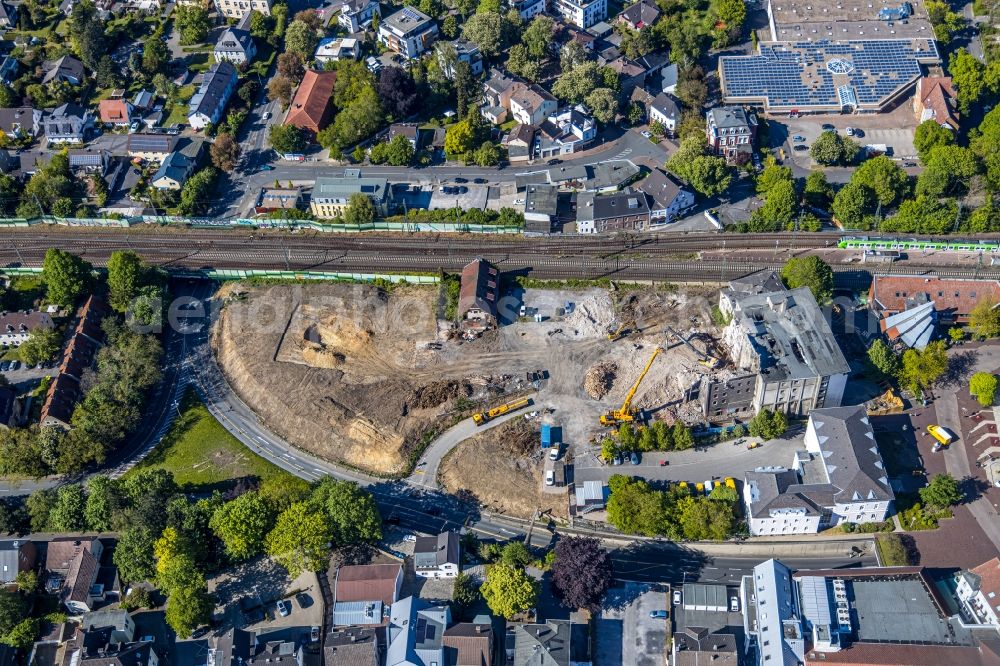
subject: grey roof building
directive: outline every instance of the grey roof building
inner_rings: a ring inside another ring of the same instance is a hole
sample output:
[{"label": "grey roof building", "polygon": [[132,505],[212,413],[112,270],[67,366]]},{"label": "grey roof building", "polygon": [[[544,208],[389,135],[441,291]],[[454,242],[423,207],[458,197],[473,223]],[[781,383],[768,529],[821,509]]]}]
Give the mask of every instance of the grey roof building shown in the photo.
[{"label": "grey roof building", "polygon": [[577,232],[582,233],[601,233],[620,230],[647,230],[650,223],[650,211],[645,193],[629,190],[607,195],[598,195],[588,192],[581,192],[577,198]]},{"label": "grey roof building", "polygon": [[391,190],[385,178],[371,177],[362,177],[360,169],[346,169],[343,177],[320,177],[316,179],[310,203],[313,214],[320,218],[340,217],[352,194],[361,193],[369,197],[380,215],[387,215],[391,197]]},{"label": "grey roof building", "polygon": [[30,107],[17,107],[15,108],[0,108],[0,129],[7,135],[19,138],[23,136],[38,136],[42,130],[42,120],[43,114],[41,110],[37,110]]},{"label": "grey roof building", "polygon": [[257,53],[253,38],[249,32],[238,28],[230,27],[223,32],[216,43],[213,53],[217,61],[228,61],[235,64],[243,64],[251,61]]},{"label": "grey roof building", "polygon": [[255,636],[253,632],[240,629],[229,629],[221,636],[214,638],[211,642],[207,657],[207,666],[240,666],[248,661],[254,652]]},{"label": "grey roof building", "polygon": [[414,553],[413,557],[415,573],[419,576],[433,578],[457,576],[460,565],[460,546],[458,533],[452,531],[447,531],[436,536],[424,537],[418,537],[414,547]]},{"label": "grey roof building", "polygon": [[198,90],[192,97],[189,103],[188,119],[193,129],[201,129],[209,124],[213,124],[218,122],[227,103],[235,88],[238,77],[235,67],[228,61],[215,63],[206,73]]},{"label": "grey roof building", "polygon": [[0,0],[0,27],[16,27],[18,20],[18,11],[17,7]]},{"label": "grey roof building", "polygon": [[646,194],[649,200],[652,219],[656,222],[668,223],[673,221],[675,217],[695,204],[694,194],[672,175],[660,169],[653,169],[647,177],[636,185],[636,189]]},{"label": "grey roof building", "polygon": [[[5,539],[0,541],[0,583],[5,585],[14,581],[19,573],[33,569],[36,561],[37,551],[34,543],[26,539]],[[14,392],[7,390],[12,396]]]},{"label": "grey roof building", "polygon": [[796,587],[793,582],[791,570],[779,561],[771,559],[754,567],[752,584],[754,588],[753,602],[745,605],[747,623],[756,639],[760,658],[759,663],[771,666],[798,666],[805,663],[805,643],[801,618],[802,614]]},{"label": "grey roof building", "polygon": [[617,21],[625,24],[634,30],[652,26],[652,25],[660,15],[660,11],[656,4],[647,0],[640,0],[619,13],[617,17]]},{"label": "grey roof building", "polygon": [[685,627],[676,631],[673,635],[673,645],[672,666],[738,666],[740,653],[735,636],[729,633],[711,632],[705,627]]},{"label": "grey roof building", "polygon": [[16,79],[20,69],[20,65],[16,58],[8,55],[0,58],[0,79],[3,83],[10,84]]},{"label": "grey roof building", "polygon": [[346,627],[328,632],[324,645],[324,666],[379,666],[380,647],[377,632],[372,628]]},{"label": "grey roof building", "polygon": [[424,600],[411,596],[396,602],[392,605],[387,633],[388,643],[385,666],[428,666],[445,664],[444,633],[451,620],[450,610],[448,606],[433,606]]},{"label": "grey roof building", "polygon": [[66,103],[52,110],[43,122],[45,136],[49,144],[62,143],[84,143],[93,127],[94,119],[91,112],[76,104]]},{"label": "grey roof building", "polygon": [[567,620],[550,620],[539,624],[508,624],[507,630],[506,649],[507,663],[513,666],[565,666],[590,662],[589,640],[586,625]]},{"label": "grey roof building", "polygon": [[77,59],[71,56],[64,56],[50,63],[46,64],[46,73],[41,82],[46,84],[55,81],[63,81],[73,85],[80,85],[83,81],[85,77],[85,69],[83,63]]}]

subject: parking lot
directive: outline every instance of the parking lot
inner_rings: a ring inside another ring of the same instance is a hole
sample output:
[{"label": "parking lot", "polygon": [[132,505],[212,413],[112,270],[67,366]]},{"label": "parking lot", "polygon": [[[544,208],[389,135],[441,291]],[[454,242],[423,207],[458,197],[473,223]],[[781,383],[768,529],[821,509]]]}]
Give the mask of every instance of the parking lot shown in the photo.
[{"label": "parking lot", "polygon": [[[324,603],[316,574],[312,572],[305,572],[294,580],[289,580],[285,570],[267,558],[259,558],[214,577],[208,581],[209,591],[215,594],[218,603],[212,618],[216,627],[221,630],[231,627],[251,629],[259,632],[290,628],[307,628],[323,625]],[[278,602],[288,602],[284,605],[287,615],[278,606]]]},{"label": "parking lot", "polygon": [[665,589],[645,584],[627,583],[624,587],[609,589],[604,608],[596,620],[595,666],[658,666],[664,663],[665,658],[668,618],[650,617],[651,612],[669,609],[669,600]]}]

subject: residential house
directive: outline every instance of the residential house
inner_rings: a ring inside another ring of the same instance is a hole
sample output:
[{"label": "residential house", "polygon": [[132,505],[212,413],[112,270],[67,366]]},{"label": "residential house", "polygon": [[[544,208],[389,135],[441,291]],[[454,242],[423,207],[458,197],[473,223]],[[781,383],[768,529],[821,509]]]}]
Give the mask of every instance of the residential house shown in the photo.
[{"label": "residential house", "polygon": [[958,598],[964,605],[965,610],[978,624],[1000,625],[1000,558],[994,558],[978,566],[959,573],[956,577],[957,586],[956,591]]},{"label": "residential house", "polygon": [[560,16],[567,22],[583,29],[589,28],[595,24],[605,20],[607,16],[607,0],[553,0],[552,11]]},{"label": "residential house", "polygon": [[102,568],[100,564],[105,545],[98,539],[93,537],[61,537],[50,541],[47,548],[45,585],[47,591],[58,596],[61,603],[73,614],[90,613],[98,603],[117,593],[117,572],[111,567]]},{"label": "residential house", "polygon": [[408,6],[387,17],[379,24],[378,33],[378,40],[384,46],[410,59],[416,59],[426,52],[438,35],[438,27],[435,21],[414,7]]},{"label": "residential house", "polygon": [[445,660],[444,633],[451,621],[450,607],[446,606],[433,606],[424,600],[411,596],[396,602],[392,605],[387,634],[388,647],[384,664],[388,666],[444,666]]},{"label": "residential house", "polygon": [[336,21],[351,34],[356,34],[371,23],[375,16],[381,17],[380,3],[376,0],[345,0],[341,6]]},{"label": "residential house", "polygon": [[737,645],[735,635],[729,633],[711,632],[703,627],[683,627],[674,632],[672,644],[672,653],[670,662],[672,666],[739,666],[741,651]]},{"label": "residential house", "polygon": [[665,65],[661,70],[661,81],[660,88],[663,92],[671,95],[675,95],[679,76],[679,71],[677,63],[671,63]]},{"label": "residential house", "polygon": [[[425,578],[451,578],[458,575],[460,568],[460,546],[458,532],[448,531],[435,536],[418,537],[414,545],[413,563],[416,575]],[[487,263],[480,260],[481,264]]]},{"label": "residential house", "polygon": [[84,143],[93,129],[94,119],[91,112],[76,104],[66,103],[54,109],[44,118],[43,125],[46,140],[49,145],[77,143]]},{"label": "residential house", "polygon": [[341,566],[337,572],[334,588],[333,624],[337,626],[357,625],[362,626],[373,626],[383,624],[388,616],[389,609],[399,598],[403,577],[402,565],[396,564],[379,564],[377,565],[355,565]]},{"label": "residential house", "polygon": [[587,625],[572,618],[568,620],[549,620],[543,623],[507,623],[506,649],[507,665],[512,666],[589,666],[592,662],[590,652],[590,642]]},{"label": "residential house", "polygon": [[353,627],[347,627],[329,630],[326,636],[323,650],[325,666],[380,666],[380,644],[377,631],[373,628]]},{"label": "residential house", "polygon": [[134,133],[128,135],[127,144],[127,154],[131,157],[149,161],[160,162],[173,152],[179,140],[179,136],[159,133]]},{"label": "residential house", "polygon": [[0,28],[16,28],[18,23],[18,8],[2,0],[0,0]]},{"label": "residential house", "polygon": [[457,310],[464,329],[471,333],[480,332],[498,326],[498,306],[500,283],[498,270],[484,259],[479,258],[464,266],[461,275],[461,284]]},{"label": "residential house", "polygon": [[656,4],[648,0],[641,0],[628,7],[617,15],[616,22],[626,26],[632,30],[639,30],[650,27],[653,25],[660,15],[660,11]]},{"label": "residential house", "polygon": [[227,61],[235,65],[241,65],[251,62],[255,56],[257,51],[253,38],[248,31],[233,27],[228,27],[220,36],[214,48],[213,53],[216,61]]},{"label": "residential house", "polygon": [[489,75],[483,85],[483,105],[481,109],[481,114],[495,124],[499,124],[505,121],[509,104],[509,95],[513,85],[517,80],[506,72],[495,68],[491,68]]},{"label": "residential house", "polygon": [[82,395],[81,381],[84,371],[92,366],[97,352],[104,341],[104,334],[100,323],[109,311],[108,307],[100,297],[91,295],[77,313],[75,326],[64,350],[59,370],[50,384],[41,410],[40,423],[42,427],[54,426],[69,430],[72,426],[70,422],[76,402]]},{"label": "residential house", "polygon": [[[149,637],[136,641],[134,621],[126,610],[118,610],[90,612],[83,615],[80,624],[64,623],[54,641],[56,649],[51,652],[54,665],[63,666],[158,666],[158,656]],[[65,638],[65,642],[59,643],[60,638]]]},{"label": "residential house", "polygon": [[778,560],[770,559],[754,567],[752,578],[745,587],[750,586],[752,593],[744,597],[743,606],[746,610],[745,616],[758,618],[757,622],[748,625],[750,635],[755,639],[758,652],[758,664],[772,666],[793,666],[806,663],[805,654],[806,641],[802,625],[803,610],[798,592],[792,578],[792,571]]},{"label": "residential house", "polygon": [[211,124],[217,124],[221,118],[226,105],[234,91],[238,80],[238,75],[234,66],[229,62],[223,61],[212,65],[206,73],[199,88],[190,100],[189,107],[188,120],[193,130],[200,130]]},{"label": "residential house", "polygon": [[512,8],[517,10],[519,15],[522,20],[528,21],[537,15],[545,12],[547,3],[546,0],[512,0],[509,5]]},{"label": "residential house", "polygon": [[43,112],[29,107],[18,107],[14,108],[0,108],[0,130],[6,135],[16,139],[39,136],[42,130],[42,124]]},{"label": "residential house", "polygon": [[933,120],[942,126],[955,132],[959,132],[959,122],[960,116],[957,106],[957,96],[951,77],[925,76],[919,80],[916,93],[913,98],[914,111],[918,122]]},{"label": "residential house", "polygon": [[0,429],[8,429],[20,425],[21,404],[16,392],[8,387],[0,387]]},{"label": "residential house", "polygon": [[577,233],[605,233],[610,231],[629,230],[641,231],[648,229],[650,222],[650,209],[644,193],[632,191],[625,191],[601,196],[590,192],[580,192],[577,199]]},{"label": "residential house", "polygon": [[394,123],[390,125],[386,140],[390,141],[397,136],[403,136],[408,140],[412,147],[416,150],[418,142],[419,126],[415,123]]},{"label": "residential house", "polygon": [[161,190],[181,190],[188,179],[197,169],[201,161],[204,144],[200,139],[178,142],[176,150],[168,155],[160,164],[159,168],[150,180],[150,184],[154,187]]},{"label": "residential house", "polygon": [[317,48],[314,54],[314,59],[319,63],[324,63],[337,61],[345,59],[356,60],[361,56],[361,48],[357,39],[353,38],[331,38],[324,38],[318,43]]},{"label": "residential house", "polygon": [[153,110],[156,102],[157,96],[154,91],[144,90],[139,90],[135,95],[131,103],[134,109],[135,109],[141,113],[146,113]]},{"label": "residential house", "polygon": [[728,162],[738,164],[748,162],[752,153],[758,125],[756,118],[753,114],[738,106],[715,107],[706,113],[706,132],[709,148],[718,155],[726,158]]},{"label": "residential house", "polygon": [[266,187],[261,189],[254,211],[257,215],[270,213],[276,211],[297,210],[302,200],[302,190],[300,187],[290,188],[272,188]]},{"label": "residential house", "polygon": [[317,177],[310,203],[311,209],[315,217],[328,219],[341,217],[348,204],[351,195],[359,193],[369,196],[379,216],[387,216],[391,200],[391,190],[385,178],[362,178],[360,169],[346,169],[344,177]]},{"label": "residential house", "polygon": [[540,126],[534,136],[533,157],[545,159],[558,155],[572,154],[584,149],[594,141],[597,132],[596,123],[585,106],[579,105],[573,107],[568,107],[550,116]]},{"label": "residential house", "polygon": [[[14,582],[18,575],[23,572],[33,571],[36,563],[37,549],[34,543],[30,540],[21,538],[22,539],[6,539],[0,540],[0,585],[8,585]],[[12,393],[8,388],[8,393]]]},{"label": "residential house", "polygon": [[507,149],[508,155],[508,160],[512,163],[523,162],[532,159],[534,150],[534,144],[535,128],[529,125],[519,123],[513,127],[503,140],[503,146]]},{"label": "residential house", "polygon": [[[238,19],[244,19],[251,11],[255,10],[266,16],[271,16],[272,0],[214,0],[215,5],[218,12],[227,18]],[[190,2],[197,2],[197,4],[202,4],[201,0],[184,0]]]},{"label": "residential house", "polygon": [[24,311],[6,311],[0,312],[0,347],[4,350],[18,347],[30,338],[31,334],[37,331],[49,331],[54,329],[54,322],[48,313],[39,311],[28,310]]},{"label": "residential house", "polygon": [[493,666],[494,635],[490,618],[480,616],[470,623],[459,623],[445,630],[444,635],[444,644],[446,656],[445,663],[451,666]]},{"label": "residential house", "polygon": [[524,203],[525,230],[540,233],[552,233],[552,224],[558,220],[558,189],[555,185],[539,184],[528,184],[524,192]]},{"label": "residential house", "polygon": [[[212,636],[209,640],[209,646],[207,655],[207,666],[240,666],[251,664],[257,641],[255,633],[242,629],[230,628],[220,636]],[[264,663],[269,663],[265,658]]]},{"label": "residential house", "polygon": [[454,41],[444,42],[439,42],[434,46],[439,67],[447,78],[453,79],[455,75],[455,68],[460,61],[468,64],[472,75],[477,77],[484,72],[482,56],[478,46],[470,42],[459,39]]},{"label": "residential house", "polygon": [[762,409],[768,409],[792,415],[804,415],[817,408],[836,407],[841,404],[850,367],[838,346],[828,323],[808,287],[787,290],[782,286],[772,286],[770,279],[761,278],[757,284],[746,283],[747,290],[742,292],[741,285],[732,283],[720,292],[719,310],[731,320],[723,332],[724,343],[734,364],[754,385],[753,390],[735,395],[725,393],[725,384],[706,378],[699,393],[706,418],[745,418]]},{"label": "residential house", "polygon": [[85,79],[85,71],[83,63],[79,60],[71,56],[64,56],[55,61],[45,64],[46,73],[42,80],[43,85],[56,81],[61,81],[76,86],[80,85]]},{"label": "residential house", "polygon": [[516,81],[505,94],[508,109],[513,119],[523,124],[537,126],[550,116],[556,113],[558,106],[557,100],[548,92],[536,84],[528,84]]},{"label": "residential house", "polygon": [[873,523],[887,520],[894,497],[867,413],[863,406],[816,409],[811,412],[804,440],[806,449],[795,453],[791,467],[760,467],[746,474],[743,494],[751,534],[760,536],[815,533],[842,523]]},{"label": "residential house", "polygon": [[20,65],[17,59],[9,55],[0,57],[0,82],[10,85],[17,79],[20,71]]},{"label": "residential house", "polygon": [[131,104],[127,100],[120,98],[106,99],[99,101],[99,114],[101,122],[105,125],[110,125],[118,127],[127,127],[132,123],[134,110]]},{"label": "residential house", "polygon": [[102,176],[107,173],[111,160],[111,153],[107,150],[100,149],[96,150],[86,149],[75,149],[68,151],[69,168],[74,171],[80,170],[88,172],[95,172]]},{"label": "residential house", "polygon": [[625,98],[629,97],[634,89],[644,86],[647,73],[647,68],[640,63],[617,53],[617,48],[613,48],[608,54],[616,56],[609,59],[599,56],[597,60],[617,73],[620,84],[621,95]]},{"label": "residential house", "polygon": [[944,278],[936,276],[907,276],[887,275],[873,277],[868,296],[869,307],[881,323],[891,316],[931,303],[933,308],[936,322],[946,326],[967,324],[973,307],[987,299],[1000,305],[1000,280]]},{"label": "residential house", "polygon": [[653,169],[645,179],[636,184],[636,189],[646,194],[649,200],[651,224],[666,224],[674,221],[680,214],[694,205],[695,199],[693,192],[685,188],[684,184],[668,173],[660,169]]},{"label": "residential house", "polygon": [[658,123],[663,126],[668,136],[674,136],[676,132],[677,126],[680,121],[681,114],[677,100],[672,95],[665,93],[659,93],[652,101],[649,105],[648,112],[648,119],[650,124],[654,123]]},{"label": "residential house", "polygon": [[292,101],[285,119],[285,124],[294,126],[309,133],[315,138],[316,134],[328,124],[331,112],[331,99],[337,76],[336,72],[328,71],[318,71],[310,69],[306,71],[305,75]]}]

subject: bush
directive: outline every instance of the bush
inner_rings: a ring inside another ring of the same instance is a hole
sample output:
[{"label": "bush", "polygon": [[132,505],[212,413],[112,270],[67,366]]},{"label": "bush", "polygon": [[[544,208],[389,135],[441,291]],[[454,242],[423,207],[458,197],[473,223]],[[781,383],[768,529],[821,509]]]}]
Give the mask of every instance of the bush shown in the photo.
[{"label": "bush", "polygon": [[878,552],[880,561],[883,566],[907,566],[911,564],[910,554],[904,544],[901,537],[896,534],[881,534],[876,537],[875,545]]},{"label": "bush", "polygon": [[141,587],[135,587],[123,598],[120,605],[122,609],[130,612],[144,608],[150,608],[154,605],[149,591]]}]

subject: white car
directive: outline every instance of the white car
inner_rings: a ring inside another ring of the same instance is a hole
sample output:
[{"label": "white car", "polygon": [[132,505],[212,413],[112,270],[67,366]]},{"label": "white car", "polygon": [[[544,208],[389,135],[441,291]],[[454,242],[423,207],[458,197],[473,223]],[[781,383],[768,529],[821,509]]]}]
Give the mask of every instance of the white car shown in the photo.
[{"label": "white car", "polygon": [[652,134],[650,131],[646,130],[644,131],[642,131],[641,133],[646,139],[651,138]]},{"label": "white car", "polygon": [[554,486],[555,481],[554,470],[547,470],[545,477],[545,486]]},{"label": "white car", "polygon": [[416,535],[412,534],[408,534],[403,537],[403,542],[415,543],[417,539]]},{"label": "white car", "polygon": [[846,131],[847,136],[854,136],[855,132],[854,128],[849,126],[845,128],[845,133]]},{"label": "white car", "polygon": [[672,600],[673,605],[680,605],[682,601],[682,592],[679,588],[673,591]]},{"label": "white car", "polygon": [[553,461],[558,460],[560,455],[560,447],[557,445],[550,448],[549,453],[549,459]]},{"label": "white car", "polygon": [[265,120],[268,120],[271,116],[271,112],[267,111],[266,111],[262,114],[262,118]]}]

